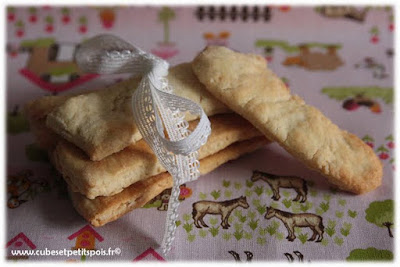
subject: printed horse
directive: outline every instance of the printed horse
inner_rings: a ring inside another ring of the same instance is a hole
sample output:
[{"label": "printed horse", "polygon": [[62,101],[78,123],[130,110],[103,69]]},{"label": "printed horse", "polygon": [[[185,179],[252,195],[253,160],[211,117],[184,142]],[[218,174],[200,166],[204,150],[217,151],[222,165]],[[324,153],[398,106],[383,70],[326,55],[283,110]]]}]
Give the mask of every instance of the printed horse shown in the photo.
[{"label": "printed horse", "polygon": [[305,213],[295,214],[288,212],[282,211],[278,209],[275,209],[271,207],[267,207],[267,211],[264,218],[268,220],[275,217],[282,221],[288,232],[287,239],[292,242],[296,237],[294,231],[294,227],[302,227],[300,228],[309,227],[313,232],[313,236],[307,241],[313,241],[317,238],[316,242],[321,242],[323,238],[324,230],[323,220],[322,217],[311,213]]},{"label": "printed horse", "polygon": [[224,229],[228,229],[230,226],[228,222],[229,217],[232,211],[238,207],[241,207],[245,209],[249,208],[246,197],[242,196],[235,199],[220,202],[212,201],[200,201],[193,203],[193,207],[192,214],[194,223],[197,228],[208,227],[208,226],[203,219],[206,214],[221,215],[221,225]]},{"label": "printed horse", "polygon": [[297,193],[296,198],[292,201],[297,201],[302,200],[299,202],[303,203],[307,201],[307,194],[308,190],[307,188],[307,184],[305,180],[299,177],[293,176],[280,176],[259,171],[255,170],[252,175],[251,180],[254,182],[258,180],[262,180],[266,182],[271,188],[273,192],[272,200],[280,200],[279,188],[290,188],[294,189]]}]

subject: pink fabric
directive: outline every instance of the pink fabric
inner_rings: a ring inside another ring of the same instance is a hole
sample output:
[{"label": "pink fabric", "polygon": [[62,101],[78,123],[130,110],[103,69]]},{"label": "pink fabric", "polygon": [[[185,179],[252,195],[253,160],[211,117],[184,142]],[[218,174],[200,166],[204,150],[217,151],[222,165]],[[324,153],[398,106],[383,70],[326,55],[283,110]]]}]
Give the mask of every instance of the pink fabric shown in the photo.
[{"label": "pink fabric", "polygon": [[[393,58],[394,18],[392,8],[374,7],[337,10],[335,18],[325,7],[272,6],[244,7],[221,6],[209,7],[125,7],[104,8],[84,7],[8,8],[7,13],[7,160],[8,181],[6,246],[8,257],[14,248],[34,250],[51,249],[72,249],[80,232],[88,229],[95,237],[95,249],[120,249],[120,255],[84,257],[72,256],[31,256],[18,260],[75,261],[136,261],[141,260],[236,261],[344,261],[352,259],[390,259],[394,255],[393,238],[393,210],[394,188],[393,183],[395,142],[393,138],[393,85],[394,75]],[[173,65],[190,60],[208,44],[221,44],[238,51],[261,54],[268,60],[270,68],[283,79],[292,92],[304,98],[306,102],[318,108],[342,128],[357,135],[373,148],[384,165],[383,185],[373,192],[358,196],[333,190],[321,175],[306,168],[276,144],[272,144],[223,166],[196,181],[186,185],[192,192],[181,203],[177,234],[172,250],[167,256],[161,254],[160,246],[166,213],[160,207],[162,198],[128,214],[116,221],[99,228],[93,228],[75,211],[67,197],[63,181],[46,160],[45,153],[33,145],[35,141],[22,115],[22,107],[27,101],[53,93],[62,94],[74,93],[104,87],[127,77],[123,75],[89,77],[61,64],[73,57],[73,48],[82,41],[99,33],[113,33],[145,50],[166,58]],[[309,241],[313,232],[310,227],[295,228],[293,243],[285,238],[289,233],[283,222],[277,218],[265,219],[266,208],[271,206],[293,214],[310,213],[322,217],[324,232],[321,242]],[[200,200],[221,201],[236,199],[245,195],[249,208],[236,207],[228,218],[230,226],[223,229],[220,215],[205,215],[204,220],[208,227],[197,228],[194,223],[192,205]],[[301,203],[292,200],[298,195],[294,189],[280,189],[280,200],[273,200],[272,188],[263,181],[250,181],[254,170],[281,175],[295,175],[307,181],[307,202]],[[55,44],[47,57],[41,57],[32,63],[34,52],[28,50],[48,42]],[[34,81],[22,73],[39,71],[35,64],[43,66],[43,73],[34,75]],[[310,54],[305,54],[301,47],[304,42],[308,44]],[[53,41],[29,42],[39,38],[53,38]],[[74,81],[54,83],[70,79]]]}]

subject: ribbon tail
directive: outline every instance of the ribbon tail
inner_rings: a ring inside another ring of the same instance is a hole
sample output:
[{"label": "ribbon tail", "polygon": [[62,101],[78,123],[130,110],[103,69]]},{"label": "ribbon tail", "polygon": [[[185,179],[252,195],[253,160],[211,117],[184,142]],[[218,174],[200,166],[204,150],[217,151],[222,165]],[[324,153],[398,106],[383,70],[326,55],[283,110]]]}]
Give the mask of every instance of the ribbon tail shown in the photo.
[{"label": "ribbon tail", "polygon": [[180,186],[178,182],[177,184],[177,178],[173,176],[173,181],[174,181],[172,189],[170,198],[168,204],[167,216],[166,218],[164,236],[162,242],[162,250],[165,256],[170,250],[171,250],[173,239],[174,241],[176,229],[177,228],[176,224],[178,213],[179,204]]}]

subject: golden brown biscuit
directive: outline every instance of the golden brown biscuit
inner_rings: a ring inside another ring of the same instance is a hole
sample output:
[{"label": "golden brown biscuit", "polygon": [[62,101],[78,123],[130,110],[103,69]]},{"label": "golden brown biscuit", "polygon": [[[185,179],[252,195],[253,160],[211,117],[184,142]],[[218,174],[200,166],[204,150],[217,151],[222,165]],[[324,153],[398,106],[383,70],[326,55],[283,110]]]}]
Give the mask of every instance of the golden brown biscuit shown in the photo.
[{"label": "golden brown biscuit", "polygon": [[[74,192],[69,188],[70,196],[75,209],[89,222],[94,226],[102,226],[119,218],[130,211],[141,207],[166,189],[172,187],[172,179],[168,172],[162,173],[137,182],[126,188],[121,192],[115,195],[106,197],[98,197],[94,199],[89,199],[78,193]],[[268,141],[263,137],[257,137],[252,139],[235,143],[216,153],[200,160],[200,171],[202,175],[211,172],[219,166],[244,154],[249,153],[265,145]]]},{"label": "golden brown biscuit", "polygon": [[[61,136],[87,153],[91,160],[98,161],[106,157],[123,149],[129,145],[136,142],[142,138],[133,120],[131,102],[131,97],[139,82],[140,78],[135,77],[127,80],[107,88],[90,93],[69,98],[62,104],[52,110],[48,115],[46,120],[47,126]],[[207,115],[211,116],[215,114],[227,113],[230,112],[228,108],[212,96],[197,79],[193,73],[189,63],[185,63],[171,68],[167,78],[174,89],[175,94],[189,99],[201,105]],[[190,115],[189,120],[197,119]]]},{"label": "golden brown biscuit", "polygon": [[[56,168],[62,175],[73,191],[79,192],[88,198],[92,199],[99,196],[110,196],[119,193],[125,188],[138,181],[166,171],[143,139],[100,161],[91,161],[83,151],[66,141],[62,140],[56,145],[55,149],[50,152],[50,158]],[[201,159],[218,152],[233,143],[263,135],[245,120],[236,114],[222,114],[210,117],[212,131],[205,145],[202,146],[199,151],[199,159]],[[189,128],[193,128],[196,121],[189,123]]]},{"label": "golden brown biscuit", "polygon": [[382,174],[382,165],[371,148],[356,136],[340,129],[317,109],[308,105],[298,96],[292,95],[280,79],[268,68],[264,58],[257,55],[243,54],[232,51],[226,47],[208,47],[197,56],[192,63],[193,70],[199,79],[214,96],[234,111],[248,120],[268,138],[272,141],[276,141],[290,153],[309,167],[318,171],[328,178],[328,181],[341,189],[359,194],[368,192],[381,185]]}]

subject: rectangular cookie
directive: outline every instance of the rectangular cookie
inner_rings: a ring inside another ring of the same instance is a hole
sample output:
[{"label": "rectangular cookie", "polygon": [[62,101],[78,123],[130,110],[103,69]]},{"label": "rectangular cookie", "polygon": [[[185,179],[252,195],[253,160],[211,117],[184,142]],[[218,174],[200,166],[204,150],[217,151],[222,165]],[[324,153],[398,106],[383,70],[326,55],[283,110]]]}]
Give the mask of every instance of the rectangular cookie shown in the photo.
[{"label": "rectangular cookie", "polygon": [[[88,222],[94,226],[102,226],[119,218],[130,211],[141,207],[159,194],[164,190],[172,187],[172,179],[169,173],[165,172],[137,182],[126,188],[119,193],[112,196],[104,197],[98,197],[94,199],[89,199],[82,195],[69,189],[70,197],[75,208]],[[234,143],[220,151],[201,160],[200,161],[200,171],[202,175],[211,172],[219,166],[229,161],[237,158],[244,154],[249,153],[265,145],[268,141],[263,137],[256,137],[249,140]]]},{"label": "rectangular cookie", "polygon": [[[100,161],[91,161],[83,151],[65,140],[61,140],[49,154],[52,161],[57,170],[62,174],[72,191],[78,192],[90,199],[100,196],[110,196],[119,193],[125,188],[138,181],[166,171],[143,139],[114,154],[107,157]],[[258,136],[263,135],[249,123],[238,115],[233,114],[223,114],[210,117],[211,127],[212,130],[207,142],[199,149],[199,160],[213,154],[236,142],[249,139]],[[189,128],[193,128],[197,121],[189,122]]]},{"label": "rectangular cookie", "polygon": [[356,136],[341,129],[327,118],[317,109],[308,105],[298,96],[292,95],[280,79],[268,68],[265,59],[259,55],[245,54],[235,52],[223,47],[211,46],[202,51],[192,62],[193,71],[209,92],[235,112],[247,119],[269,139],[277,142],[292,155],[303,162],[307,166],[318,171],[326,177],[330,183],[343,190],[359,194],[368,192],[380,186],[383,174],[382,165],[372,149]]},{"label": "rectangular cookie", "polygon": [[27,103],[24,107],[24,116],[28,119],[31,131],[32,131],[36,138],[36,143],[42,148],[46,150],[52,149],[60,139],[60,137],[46,126],[46,118],[49,113],[55,108],[63,104],[67,100],[76,95],[72,94],[67,95],[49,96],[45,96],[34,100]]},{"label": "rectangular cookie", "polygon": [[[84,151],[94,161],[99,161],[112,154],[122,150],[129,145],[136,142],[142,138],[133,120],[131,102],[131,97],[141,78],[136,77],[127,80],[107,88],[90,93],[69,98],[62,104],[55,108],[47,115],[46,122],[47,126],[55,132]],[[227,113],[231,112],[227,107],[213,97],[196,78],[191,69],[190,63],[186,63],[173,67],[169,71],[168,80],[170,84],[174,89],[174,94],[187,98],[201,105],[207,115],[211,116],[215,114]],[[189,115],[188,120],[197,119]]]}]

